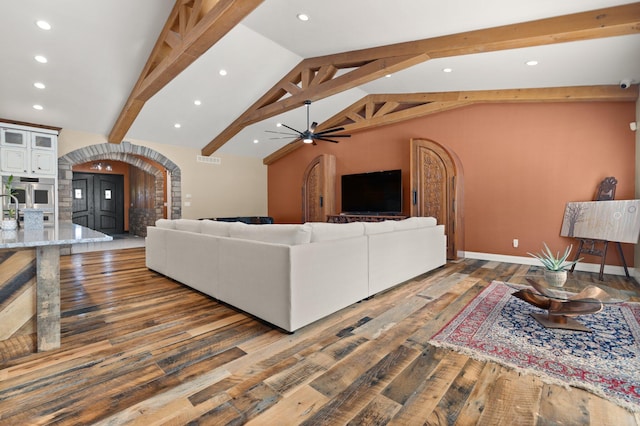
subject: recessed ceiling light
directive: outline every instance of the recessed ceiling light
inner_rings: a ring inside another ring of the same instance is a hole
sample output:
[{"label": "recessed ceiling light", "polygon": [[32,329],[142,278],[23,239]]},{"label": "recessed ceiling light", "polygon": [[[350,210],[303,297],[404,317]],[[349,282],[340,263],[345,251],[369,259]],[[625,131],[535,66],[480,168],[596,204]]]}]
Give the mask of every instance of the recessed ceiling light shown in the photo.
[{"label": "recessed ceiling light", "polygon": [[277,124],[276,122],[276,127],[282,127],[282,123],[278,122]]},{"label": "recessed ceiling light", "polygon": [[530,66],[534,66],[538,65],[538,61],[534,60],[531,60],[526,62],[526,65]]},{"label": "recessed ceiling light", "polygon": [[40,63],[46,63],[48,62],[46,58],[47,57],[45,57],[41,55],[38,55],[34,57],[35,60]]},{"label": "recessed ceiling light", "polygon": [[43,110],[43,106],[38,104],[34,104],[36,105],[33,105],[33,108],[37,110]]},{"label": "recessed ceiling light", "polygon": [[452,68],[446,67],[448,68],[443,68],[442,71],[446,73],[450,73],[454,70]]},{"label": "recessed ceiling light", "polygon": [[219,75],[224,76],[228,75],[227,74],[227,71],[225,69],[221,69],[219,72]]},{"label": "recessed ceiling light", "polygon": [[175,123],[174,126],[174,128],[181,128],[181,124],[179,123]]},{"label": "recessed ceiling light", "polygon": [[40,82],[36,82],[32,85],[35,85],[33,86],[39,89],[43,89],[45,88],[45,84],[44,84]]},{"label": "recessed ceiling light", "polygon": [[194,104],[197,106],[199,106],[203,103],[199,100],[194,100]]},{"label": "recessed ceiling light", "polygon": [[307,21],[309,20],[309,16],[308,15],[303,13],[299,13],[297,16],[297,18],[301,21]]},{"label": "recessed ceiling light", "polygon": [[254,139],[253,142],[255,144],[259,143],[259,140],[258,139]]},{"label": "recessed ceiling light", "polygon": [[51,25],[47,22],[43,20],[38,20],[36,23],[36,24],[40,29],[45,30],[49,30],[51,29]]},{"label": "recessed ceiling light", "polygon": [[391,74],[387,74],[386,73],[385,78],[390,78],[391,76]]}]

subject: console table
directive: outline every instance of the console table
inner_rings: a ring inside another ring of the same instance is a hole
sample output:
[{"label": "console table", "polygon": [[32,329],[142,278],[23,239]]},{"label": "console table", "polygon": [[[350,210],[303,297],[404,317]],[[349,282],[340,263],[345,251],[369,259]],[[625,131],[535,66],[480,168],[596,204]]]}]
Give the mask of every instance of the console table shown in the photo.
[{"label": "console table", "polygon": [[362,222],[378,222],[388,220],[402,220],[407,218],[409,216],[397,215],[356,215],[342,214],[340,215],[327,215],[327,222],[332,223],[339,223]]}]

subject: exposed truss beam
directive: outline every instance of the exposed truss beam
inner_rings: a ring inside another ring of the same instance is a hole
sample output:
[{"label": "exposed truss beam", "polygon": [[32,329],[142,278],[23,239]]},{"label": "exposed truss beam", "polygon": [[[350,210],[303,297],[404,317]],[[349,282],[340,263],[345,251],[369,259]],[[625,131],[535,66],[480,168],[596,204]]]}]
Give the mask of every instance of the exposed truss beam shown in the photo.
[{"label": "exposed truss beam", "polygon": [[[451,92],[402,94],[382,94],[368,95],[317,126],[318,131],[338,126],[345,127],[344,134],[396,123],[477,103],[514,102],[574,102],[597,101],[626,101],[633,102],[638,99],[639,91],[637,84],[627,89],[621,89],[616,85],[586,86],[551,88]],[[270,164],[305,145],[300,141],[285,146],[263,159],[265,166]]]},{"label": "exposed truss beam", "polygon": [[[268,92],[255,103],[202,150],[202,155],[210,155],[222,146],[245,127],[303,105],[305,100],[315,101],[360,85],[390,73],[395,72],[424,61],[425,55],[380,58],[372,60],[355,68],[352,62],[345,63],[329,62],[323,65],[310,65],[311,60],[303,60]],[[341,75],[335,77],[337,70],[352,69]]]},{"label": "exposed truss beam", "polygon": [[110,143],[120,143],[147,101],[218,41],[264,0],[177,0],[137,82],[127,100],[108,137]]},{"label": "exposed truss beam", "polygon": [[[430,59],[484,52],[503,50],[638,33],[640,32],[640,2],[621,6],[510,25],[403,43],[306,59],[299,64],[220,134],[202,149],[202,155],[211,155],[245,127],[303,105],[305,99],[318,100],[371,81],[389,73],[401,70]],[[336,77],[336,70],[353,69]]]}]

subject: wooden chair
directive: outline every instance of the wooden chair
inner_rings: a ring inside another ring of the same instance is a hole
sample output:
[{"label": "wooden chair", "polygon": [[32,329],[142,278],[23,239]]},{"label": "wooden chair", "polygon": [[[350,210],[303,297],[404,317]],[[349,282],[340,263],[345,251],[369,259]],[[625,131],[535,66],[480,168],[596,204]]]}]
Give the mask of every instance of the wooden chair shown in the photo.
[{"label": "wooden chair", "polygon": [[606,177],[599,185],[597,189],[596,193],[594,197],[594,201],[602,201],[613,200],[615,197],[615,193],[617,184],[617,180],[613,177]]}]

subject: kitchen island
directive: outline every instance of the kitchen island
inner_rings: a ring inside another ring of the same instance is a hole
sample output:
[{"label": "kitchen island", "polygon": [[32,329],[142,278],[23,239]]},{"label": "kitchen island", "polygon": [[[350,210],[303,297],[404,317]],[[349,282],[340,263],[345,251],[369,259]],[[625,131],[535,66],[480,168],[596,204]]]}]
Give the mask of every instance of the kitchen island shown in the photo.
[{"label": "kitchen island", "polygon": [[20,229],[16,231],[0,231],[0,340],[32,333],[35,327],[37,351],[45,351],[60,347],[60,252],[61,246],[93,242],[110,241],[112,237],[91,229],[71,223],[61,223],[53,226],[45,226],[40,229]]}]

